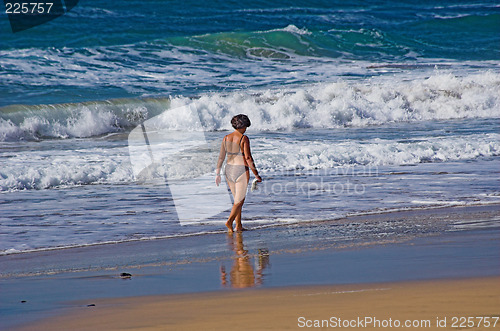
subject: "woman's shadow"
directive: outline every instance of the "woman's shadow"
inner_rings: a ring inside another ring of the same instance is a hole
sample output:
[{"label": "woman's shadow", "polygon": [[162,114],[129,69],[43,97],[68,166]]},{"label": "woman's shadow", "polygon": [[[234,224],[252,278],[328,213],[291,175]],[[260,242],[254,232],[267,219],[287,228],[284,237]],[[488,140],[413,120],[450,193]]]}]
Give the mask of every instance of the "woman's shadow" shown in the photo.
[{"label": "woman's shadow", "polygon": [[228,274],[224,265],[221,266],[221,282],[224,287],[243,288],[253,287],[258,285],[262,285],[263,281],[263,272],[265,268],[269,266],[269,253],[267,249],[258,249],[258,254],[255,258],[255,270],[252,264],[252,256],[244,248],[243,239],[243,235],[240,231],[235,234],[228,234],[228,244],[230,248],[235,254],[233,258],[234,262],[229,273],[229,281],[228,278]]}]

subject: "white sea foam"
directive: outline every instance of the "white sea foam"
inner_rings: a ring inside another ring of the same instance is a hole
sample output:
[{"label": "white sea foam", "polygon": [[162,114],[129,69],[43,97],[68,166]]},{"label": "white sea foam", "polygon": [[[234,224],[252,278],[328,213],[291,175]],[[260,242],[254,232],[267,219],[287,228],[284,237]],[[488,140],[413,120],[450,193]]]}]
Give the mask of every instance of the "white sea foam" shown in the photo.
[{"label": "white sea foam", "polygon": [[292,24],[291,24],[286,27],[281,29],[276,29],[267,31],[263,31],[266,33],[268,32],[272,32],[281,31],[288,32],[299,35],[311,35],[312,33],[305,28],[299,28],[296,26]]},{"label": "white sea foam", "polygon": [[[272,173],[297,169],[310,170],[340,167],[398,165],[406,165],[430,162],[440,162],[470,160],[482,157],[492,157],[500,155],[500,134],[490,133],[463,136],[433,137],[406,141],[377,139],[358,141],[353,140],[333,142],[324,140],[325,136],[318,136],[304,140],[274,139],[263,136],[252,138],[252,150],[261,170]],[[54,188],[52,187],[98,184],[130,183],[136,181],[129,158],[129,152],[126,147],[94,148],[87,147],[83,149],[28,151],[22,153],[10,152],[2,152],[2,167],[0,171],[0,191],[7,191]],[[193,154],[194,161],[187,164],[185,158],[168,158],[169,180],[186,178],[186,172],[192,172],[190,178],[213,172],[218,151],[202,149]],[[163,171],[161,159],[157,171]]]},{"label": "white sea foam", "polygon": [[290,88],[203,94],[199,98],[175,97],[170,100],[164,99],[133,100],[53,105],[27,106],[12,106],[0,109],[0,141],[15,141],[27,139],[89,137],[134,127],[146,118],[151,118],[170,108],[177,108],[192,104],[199,110],[203,127],[179,126],[175,117],[181,118],[182,114],[168,114],[172,118],[170,130],[200,130],[209,131],[230,129],[230,118],[236,113],[247,113],[258,130],[288,130],[296,128],[330,128],[384,124],[394,122],[405,122],[470,118],[500,118],[500,74],[489,72],[460,76],[437,72],[431,77],[407,81],[402,79],[378,79],[350,81],[343,80],[333,83],[326,83]]},{"label": "white sea foam", "polygon": [[268,90],[261,93],[235,92],[227,95],[219,94],[206,94],[195,100],[183,97],[177,97],[172,100],[172,107],[180,107],[193,102],[199,110],[205,130],[230,129],[230,118],[236,113],[246,113],[259,130],[283,130],[297,128],[333,128],[347,126],[363,126],[396,122],[404,122],[445,119],[488,117],[496,118],[500,117],[500,96],[497,92],[500,86],[500,75],[492,72],[460,77],[449,74],[437,74],[425,79],[409,81],[385,80],[353,81],[343,81],[321,84],[294,89]]},{"label": "white sea foam", "polygon": [[44,189],[63,186],[70,186],[103,183],[116,183],[133,181],[132,171],[128,162],[128,156],[126,148],[104,149],[98,148],[90,149],[73,150],[67,151],[63,150],[57,151],[53,150],[18,153],[2,153],[3,163],[0,172],[0,191],[7,191],[37,189]]},{"label": "white sea foam", "polygon": [[[357,166],[406,165],[430,162],[441,162],[473,159],[479,157],[500,156],[500,134],[480,134],[471,136],[455,137],[438,137],[406,142],[400,141],[376,139],[369,141],[349,141],[334,143],[326,141],[286,142],[278,142],[265,139],[253,143],[259,162],[259,166],[270,171],[301,169],[309,170],[348,166]],[[269,151],[268,147],[274,145],[273,149]]]},{"label": "white sea foam", "polygon": [[38,140],[46,138],[60,138],[91,137],[119,131],[125,128],[134,126],[147,118],[149,112],[157,113],[168,107],[168,101],[159,99],[153,102],[132,100],[131,101],[117,100],[106,102],[95,102],[68,104],[31,106],[11,106],[0,109],[0,141]]}]

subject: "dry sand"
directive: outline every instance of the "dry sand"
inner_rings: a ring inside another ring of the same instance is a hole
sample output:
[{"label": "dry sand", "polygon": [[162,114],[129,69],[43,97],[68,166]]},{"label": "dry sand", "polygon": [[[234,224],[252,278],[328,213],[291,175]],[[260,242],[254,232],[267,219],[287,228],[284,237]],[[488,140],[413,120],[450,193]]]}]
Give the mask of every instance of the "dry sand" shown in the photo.
[{"label": "dry sand", "polygon": [[[490,330],[500,329],[500,320],[492,327],[500,313],[500,277],[392,283],[280,288],[270,289],[236,290],[191,294],[108,299],[82,302],[75,308],[69,308],[64,316],[54,317],[26,326],[21,330],[273,330],[308,329],[307,325],[323,324],[324,329],[338,329],[333,326],[341,320],[349,320],[353,329],[394,329],[382,327],[397,324],[396,319],[403,326],[406,320],[417,321],[421,326],[412,329],[439,330],[447,329]],[[365,317],[379,320],[381,328],[375,328],[373,323],[358,324],[358,318],[366,322]],[[490,327],[486,327],[485,321],[491,323]],[[436,326],[439,320],[442,327]],[[96,305],[88,307],[92,303]]]}]

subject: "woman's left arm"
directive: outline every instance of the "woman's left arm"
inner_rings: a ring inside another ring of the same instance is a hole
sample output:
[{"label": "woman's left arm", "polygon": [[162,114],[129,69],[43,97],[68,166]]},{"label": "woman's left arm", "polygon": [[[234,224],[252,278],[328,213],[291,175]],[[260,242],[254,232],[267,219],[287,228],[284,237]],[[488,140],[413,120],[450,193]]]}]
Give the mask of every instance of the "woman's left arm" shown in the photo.
[{"label": "woman's left arm", "polygon": [[248,166],[252,171],[259,182],[263,181],[262,180],[262,179],[258,173],[257,169],[256,169],[254,161],[251,153],[250,146],[249,138],[246,136],[244,136],[243,143],[243,148],[245,160]]}]

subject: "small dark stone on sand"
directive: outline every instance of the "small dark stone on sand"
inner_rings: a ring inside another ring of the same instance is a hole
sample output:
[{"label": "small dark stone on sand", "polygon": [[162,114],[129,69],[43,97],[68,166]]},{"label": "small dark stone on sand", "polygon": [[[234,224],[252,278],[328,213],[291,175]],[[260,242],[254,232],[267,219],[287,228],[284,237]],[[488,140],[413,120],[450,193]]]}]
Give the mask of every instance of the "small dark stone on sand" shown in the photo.
[{"label": "small dark stone on sand", "polygon": [[94,304],[88,304],[87,307],[93,307],[97,305]]},{"label": "small dark stone on sand", "polygon": [[129,273],[122,273],[121,272],[120,277],[125,278],[130,278],[132,275]]}]

